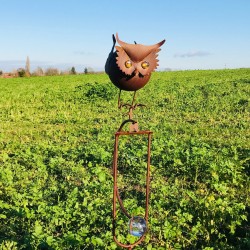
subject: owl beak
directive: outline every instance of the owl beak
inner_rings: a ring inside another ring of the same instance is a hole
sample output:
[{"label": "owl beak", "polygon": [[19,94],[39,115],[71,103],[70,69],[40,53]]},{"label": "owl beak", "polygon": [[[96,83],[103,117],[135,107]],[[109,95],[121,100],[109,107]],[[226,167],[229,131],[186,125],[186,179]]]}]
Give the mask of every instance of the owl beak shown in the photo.
[{"label": "owl beak", "polygon": [[134,73],[135,75],[139,75],[139,72],[137,68],[135,68]]}]

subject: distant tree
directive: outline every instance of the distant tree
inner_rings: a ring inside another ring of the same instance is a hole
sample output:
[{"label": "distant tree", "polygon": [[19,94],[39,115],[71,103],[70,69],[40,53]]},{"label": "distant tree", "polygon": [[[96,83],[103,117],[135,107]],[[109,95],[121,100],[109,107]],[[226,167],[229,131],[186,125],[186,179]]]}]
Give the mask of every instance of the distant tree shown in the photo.
[{"label": "distant tree", "polygon": [[28,56],[27,55],[26,61],[25,72],[26,76],[30,76],[30,61]]},{"label": "distant tree", "polygon": [[34,76],[43,76],[44,74],[44,72],[42,68],[41,67],[37,67],[37,68],[33,73]]},{"label": "distant tree", "polygon": [[53,76],[58,75],[60,74],[59,70],[56,68],[51,68],[53,67],[49,68],[45,71],[45,75],[49,76]]},{"label": "distant tree", "polygon": [[26,73],[26,72],[24,68],[18,68],[17,71],[18,76],[20,77],[24,77]]},{"label": "distant tree", "polygon": [[86,66],[84,69],[84,73],[87,74],[88,72],[88,68]]},{"label": "distant tree", "polygon": [[69,69],[65,70],[64,70],[60,72],[60,75],[67,75],[71,74],[71,70]]},{"label": "distant tree", "polygon": [[0,69],[0,75],[4,74],[3,73],[2,69],[1,71]]},{"label": "distant tree", "polygon": [[76,72],[75,67],[72,67],[70,73],[74,75],[76,74]]}]

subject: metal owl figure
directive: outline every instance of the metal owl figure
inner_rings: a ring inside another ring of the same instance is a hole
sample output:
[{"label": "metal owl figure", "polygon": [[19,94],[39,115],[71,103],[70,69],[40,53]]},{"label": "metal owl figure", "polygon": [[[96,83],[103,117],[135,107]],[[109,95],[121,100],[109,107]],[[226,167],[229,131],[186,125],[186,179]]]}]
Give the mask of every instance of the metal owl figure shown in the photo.
[{"label": "metal owl figure", "polygon": [[[153,45],[149,45],[136,44],[138,43],[132,44],[126,43],[120,40],[116,32],[116,38],[113,34],[113,46],[105,64],[105,72],[108,74],[111,81],[114,85],[120,89],[118,105],[120,105],[120,98],[121,90],[129,91],[133,91],[135,92],[143,87],[147,84],[150,78],[152,72],[157,68],[158,64],[158,52],[160,51],[160,47],[164,44],[165,40]],[[120,46],[115,46],[116,40]],[[135,98],[135,93],[134,94],[132,106]],[[114,47],[116,49],[114,52]]]}]

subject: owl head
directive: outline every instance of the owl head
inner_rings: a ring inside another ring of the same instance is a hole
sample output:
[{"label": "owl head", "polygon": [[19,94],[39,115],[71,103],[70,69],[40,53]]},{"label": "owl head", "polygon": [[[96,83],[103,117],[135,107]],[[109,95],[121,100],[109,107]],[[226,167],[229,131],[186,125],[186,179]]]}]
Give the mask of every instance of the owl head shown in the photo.
[{"label": "owl head", "polygon": [[[113,42],[114,44],[105,65],[105,70],[114,85],[123,90],[131,91],[135,91],[143,87],[149,81],[151,73],[157,68],[158,64],[158,52],[160,51],[160,47],[164,44],[165,40],[153,45],[132,44],[126,43],[120,40],[117,33],[115,38],[113,35]],[[120,46],[115,46],[116,41],[117,41]],[[113,52],[114,46],[117,51]]]},{"label": "owl head", "polygon": [[160,51],[160,47],[164,44],[165,40],[162,41],[154,45],[146,46],[148,45],[136,44],[129,44],[124,42],[120,40],[117,33],[116,34],[116,39],[118,43],[121,46],[115,46],[117,53],[116,62],[120,70],[126,74],[127,75],[131,75],[133,74],[143,76],[148,75],[157,68],[158,64],[158,58],[157,60],[158,54],[156,54]]}]

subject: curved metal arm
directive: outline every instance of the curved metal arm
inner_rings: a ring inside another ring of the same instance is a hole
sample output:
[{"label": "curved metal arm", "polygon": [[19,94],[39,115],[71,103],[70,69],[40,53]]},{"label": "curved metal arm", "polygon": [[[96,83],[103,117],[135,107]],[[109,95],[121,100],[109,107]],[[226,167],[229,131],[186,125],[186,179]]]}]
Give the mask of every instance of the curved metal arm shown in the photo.
[{"label": "curved metal arm", "polygon": [[124,121],[123,121],[121,125],[118,130],[119,133],[120,131],[121,133],[122,129],[126,123],[130,123],[134,124],[138,122],[132,119],[128,119]]},{"label": "curved metal arm", "polygon": [[146,185],[146,189],[145,212],[145,217],[146,224],[148,224],[149,202],[150,180],[150,149],[152,132],[150,131],[144,131],[130,132],[122,131],[122,129],[126,123],[135,123],[137,122],[131,119],[128,119],[123,122],[118,130],[115,135],[115,141],[113,157],[113,181],[114,179],[113,191],[113,238],[116,243],[120,246],[124,248],[131,249],[142,242],[145,237],[145,233],[135,242],[131,244],[126,244],[119,242],[116,236],[116,227],[117,201],[117,199],[120,206],[121,211],[129,218],[133,218],[129,214],[124,206],[118,190],[117,176],[118,172],[118,150],[119,136],[140,135],[147,135],[148,137],[148,141],[147,162]]}]

